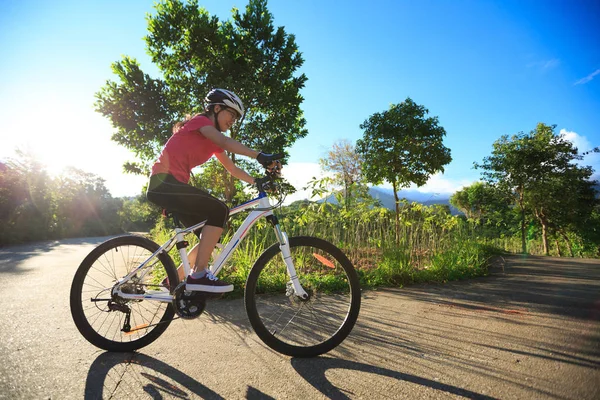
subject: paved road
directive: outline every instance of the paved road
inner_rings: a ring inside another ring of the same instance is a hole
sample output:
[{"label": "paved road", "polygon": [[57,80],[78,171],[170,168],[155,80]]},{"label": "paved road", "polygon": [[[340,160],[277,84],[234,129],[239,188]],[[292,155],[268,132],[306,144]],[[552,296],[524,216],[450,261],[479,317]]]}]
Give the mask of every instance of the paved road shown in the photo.
[{"label": "paved road", "polygon": [[497,399],[600,399],[600,261],[513,256],[490,277],[461,282],[365,292],[359,322],[350,337],[337,349],[326,356],[314,359],[291,359],[267,349],[251,331],[240,300],[216,301],[208,305],[206,314],[193,321],[176,320],[161,338],[138,353],[128,354],[106,353],[91,346],[78,333],[70,317],[68,295],[71,279],[80,261],[103,238],[90,238],[0,249],[0,399],[119,399],[170,398],[183,399],[294,398],[437,399],[460,398]]}]

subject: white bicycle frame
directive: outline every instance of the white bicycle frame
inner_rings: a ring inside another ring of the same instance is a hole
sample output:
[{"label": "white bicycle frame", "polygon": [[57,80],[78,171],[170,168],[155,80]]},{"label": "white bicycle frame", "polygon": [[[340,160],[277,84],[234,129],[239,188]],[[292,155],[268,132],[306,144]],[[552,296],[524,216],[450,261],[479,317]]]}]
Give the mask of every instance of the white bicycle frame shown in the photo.
[{"label": "white bicycle frame", "polygon": [[[214,261],[209,270],[216,276],[228,261],[237,247],[246,236],[251,227],[257,222],[259,218],[273,216],[272,208],[266,193],[260,193],[257,198],[231,209],[229,215],[233,215],[258,205],[260,207],[249,214],[230,240]],[[151,300],[169,302],[173,301],[173,295],[160,291],[152,291],[141,294],[124,293],[120,287],[127,282],[139,272],[144,270],[138,278],[142,280],[152,268],[146,268],[150,262],[162,252],[168,253],[176,244],[185,242],[184,235],[205,226],[206,220],[193,226],[183,229],[175,227],[175,235],[172,237],[148,258],[119,281],[112,289],[112,293],[126,299]],[[304,299],[308,296],[300,284],[296,272],[291,255],[287,234],[282,232],[278,223],[274,223],[273,227],[280,246],[282,257],[285,263],[296,295]],[[185,246],[180,245],[178,247],[186,277],[190,274],[191,269]]]}]

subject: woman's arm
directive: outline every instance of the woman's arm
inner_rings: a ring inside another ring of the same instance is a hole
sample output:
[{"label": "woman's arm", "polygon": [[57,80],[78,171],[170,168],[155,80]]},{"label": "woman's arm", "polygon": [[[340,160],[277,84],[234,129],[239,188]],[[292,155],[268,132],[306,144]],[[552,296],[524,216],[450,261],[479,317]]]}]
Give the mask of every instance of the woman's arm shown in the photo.
[{"label": "woman's arm", "polygon": [[238,179],[246,182],[250,184],[254,184],[255,179],[246,172],[235,165],[229,156],[224,152],[216,153],[215,156],[227,171],[233,176]]},{"label": "woman's arm", "polygon": [[[260,152],[253,150],[233,139],[224,135],[218,130],[212,126],[208,125],[201,128],[200,127],[200,131],[204,136],[210,140],[215,144],[223,149],[228,151],[234,153],[242,155],[256,159],[256,158]],[[219,161],[222,160],[218,157]],[[228,170],[230,173],[232,172]]]}]

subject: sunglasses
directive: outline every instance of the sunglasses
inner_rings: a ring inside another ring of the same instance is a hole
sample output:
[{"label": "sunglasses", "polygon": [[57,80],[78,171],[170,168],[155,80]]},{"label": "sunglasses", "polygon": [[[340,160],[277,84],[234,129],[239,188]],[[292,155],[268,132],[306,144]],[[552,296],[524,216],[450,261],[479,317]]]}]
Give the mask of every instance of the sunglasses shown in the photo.
[{"label": "sunglasses", "polygon": [[239,120],[238,113],[230,108],[224,108],[224,111],[226,111],[230,114],[232,119],[233,119],[234,123],[238,121]]}]

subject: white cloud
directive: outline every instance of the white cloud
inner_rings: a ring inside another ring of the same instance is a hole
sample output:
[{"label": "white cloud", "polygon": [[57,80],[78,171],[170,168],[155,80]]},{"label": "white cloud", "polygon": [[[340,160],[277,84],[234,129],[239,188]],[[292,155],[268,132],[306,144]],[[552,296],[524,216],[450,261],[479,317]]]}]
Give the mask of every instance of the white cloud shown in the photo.
[{"label": "white cloud", "polygon": [[[572,143],[578,149],[579,155],[590,150],[594,147],[586,137],[580,135],[575,132],[571,131],[567,131],[566,129],[561,129],[560,134],[564,136],[564,138]],[[584,156],[583,160],[578,161],[577,164],[584,166],[590,166],[594,169],[597,177],[600,170],[600,153],[589,153]]]},{"label": "white cloud", "polygon": [[[418,191],[424,193],[429,193],[446,194],[444,195],[452,194],[461,189],[474,183],[475,181],[466,179],[458,180],[454,180],[445,178],[443,173],[437,173],[430,177],[426,184],[420,187],[413,184],[407,189]],[[392,185],[387,182],[380,186],[384,188],[392,189]]]},{"label": "white cloud", "polygon": [[560,60],[556,59],[552,59],[542,63],[542,69],[545,70],[550,69],[556,67],[560,64]]},{"label": "white cloud", "polygon": [[288,196],[285,201],[285,204],[289,204],[297,200],[309,199],[311,196],[311,190],[303,190],[302,188],[307,186],[308,182],[315,178],[320,178],[325,176],[318,163],[290,163],[283,168],[282,174],[298,191],[293,194]]},{"label": "white cloud", "polygon": [[423,187],[416,187],[416,185],[412,185],[411,188],[417,190],[421,192],[431,193],[433,192],[443,194],[452,194],[464,187],[471,185],[474,181],[464,179],[459,181],[447,179],[442,173],[437,173],[432,176]]},{"label": "white cloud", "polygon": [[565,129],[561,129],[559,134],[563,135],[566,140],[570,141],[573,145],[577,147],[580,152],[586,151],[591,149],[592,147],[590,143],[585,136],[582,136],[573,131],[568,131]]},{"label": "white cloud", "polygon": [[555,58],[548,60],[534,61],[527,64],[527,67],[532,68],[538,68],[542,71],[545,71],[559,66],[560,64],[560,60]]},{"label": "white cloud", "polygon": [[600,69],[598,69],[596,70],[587,76],[577,81],[574,85],[586,84],[587,83],[594,79],[595,76],[599,74],[600,74]]}]

